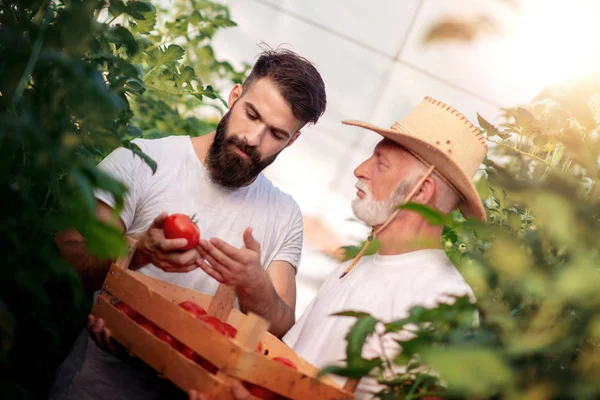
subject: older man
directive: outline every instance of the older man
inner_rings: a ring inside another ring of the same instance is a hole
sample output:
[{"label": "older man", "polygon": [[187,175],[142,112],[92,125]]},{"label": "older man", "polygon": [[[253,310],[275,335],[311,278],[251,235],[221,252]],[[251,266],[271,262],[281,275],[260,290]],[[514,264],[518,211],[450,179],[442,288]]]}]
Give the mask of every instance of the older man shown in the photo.
[{"label": "older man", "polygon": [[[337,363],[345,358],[345,337],[353,321],[349,318],[331,317],[335,313],[347,310],[365,311],[386,321],[405,317],[412,306],[434,307],[437,303],[451,301],[451,295],[472,295],[472,291],[441,248],[442,227],[430,225],[420,214],[408,211],[395,212],[396,206],[408,200],[426,205],[445,213],[451,212],[458,207],[465,216],[485,220],[485,211],[475,188],[471,181],[487,152],[487,147],[477,128],[455,109],[437,100],[426,98],[401,120],[388,129],[357,121],[344,121],[344,123],[371,130],[383,136],[370,157],[357,167],[354,173],[357,178],[357,197],[352,204],[354,212],[359,219],[372,226],[380,244],[378,253],[340,266],[322,286],[316,297],[299,320],[283,339],[289,345],[303,358],[320,368]],[[371,398],[379,389],[372,379],[363,379],[356,392],[358,399]],[[242,387],[236,386],[234,392],[238,400],[253,399]],[[370,358],[378,354],[380,349],[366,344],[363,355]]]}]

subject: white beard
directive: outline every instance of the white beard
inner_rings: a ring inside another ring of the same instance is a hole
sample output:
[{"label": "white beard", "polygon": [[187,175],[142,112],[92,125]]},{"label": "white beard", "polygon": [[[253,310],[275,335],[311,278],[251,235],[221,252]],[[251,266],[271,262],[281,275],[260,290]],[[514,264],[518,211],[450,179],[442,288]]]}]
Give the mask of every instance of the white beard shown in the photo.
[{"label": "white beard", "polygon": [[403,203],[409,186],[404,182],[400,182],[396,188],[392,192],[388,199],[380,201],[374,200],[369,186],[363,181],[359,180],[356,185],[356,188],[362,190],[366,196],[362,199],[357,197],[352,202],[352,208],[355,215],[359,219],[370,226],[374,226],[381,225],[389,219],[395,210],[397,206]]}]

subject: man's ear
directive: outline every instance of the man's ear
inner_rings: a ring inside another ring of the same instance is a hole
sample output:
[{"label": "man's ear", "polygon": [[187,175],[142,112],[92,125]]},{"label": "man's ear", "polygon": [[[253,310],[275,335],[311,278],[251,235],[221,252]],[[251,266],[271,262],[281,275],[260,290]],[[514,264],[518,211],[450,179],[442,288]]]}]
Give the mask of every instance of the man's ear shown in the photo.
[{"label": "man's ear", "polygon": [[423,182],[411,201],[422,204],[431,204],[435,195],[436,189],[435,181],[429,175]]},{"label": "man's ear", "polygon": [[234,103],[242,96],[243,92],[243,88],[241,84],[236,84],[232,89],[229,95],[228,100],[228,105],[230,109],[231,109]]},{"label": "man's ear", "polygon": [[291,146],[298,138],[301,134],[301,131],[298,131],[294,134],[293,134],[290,140],[286,146],[287,147]]}]

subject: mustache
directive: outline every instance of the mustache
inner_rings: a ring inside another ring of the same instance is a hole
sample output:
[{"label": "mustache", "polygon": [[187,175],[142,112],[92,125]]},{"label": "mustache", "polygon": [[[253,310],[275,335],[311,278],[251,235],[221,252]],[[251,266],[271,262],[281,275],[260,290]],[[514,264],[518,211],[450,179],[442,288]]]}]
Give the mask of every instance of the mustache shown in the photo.
[{"label": "mustache", "polygon": [[370,193],[370,188],[366,182],[362,180],[358,180],[354,187],[368,194]]},{"label": "mustache", "polygon": [[255,163],[259,163],[261,160],[261,156],[260,152],[257,147],[248,145],[246,142],[236,136],[232,136],[225,139],[226,145],[231,145],[236,147],[243,152],[249,156],[251,160]]}]

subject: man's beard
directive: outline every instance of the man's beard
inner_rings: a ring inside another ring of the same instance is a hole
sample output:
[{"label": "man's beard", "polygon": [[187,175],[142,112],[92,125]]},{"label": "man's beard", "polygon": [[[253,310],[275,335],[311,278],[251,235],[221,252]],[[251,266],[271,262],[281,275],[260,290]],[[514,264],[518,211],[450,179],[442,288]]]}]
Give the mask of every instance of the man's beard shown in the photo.
[{"label": "man's beard", "polygon": [[352,202],[352,208],[356,217],[370,226],[376,226],[381,225],[389,219],[397,207],[403,203],[408,191],[410,187],[410,183],[405,180],[399,183],[392,192],[387,200],[378,201],[374,200],[369,186],[363,180],[359,180],[355,186],[365,193],[365,198],[355,198]]},{"label": "man's beard", "polygon": [[[213,182],[228,188],[239,188],[249,184],[268,166],[274,161],[279,153],[277,153],[261,161],[260,151],[254,146],[249,145],[234,135],[227,137],[228,125],[231,109],[222,118],[217,127],[214,140],[209,149],[207,159],[208,169],[210,178]],[[240,150],[248,155],[250,159],[245,159],[235,152],[236,147]]]}]

